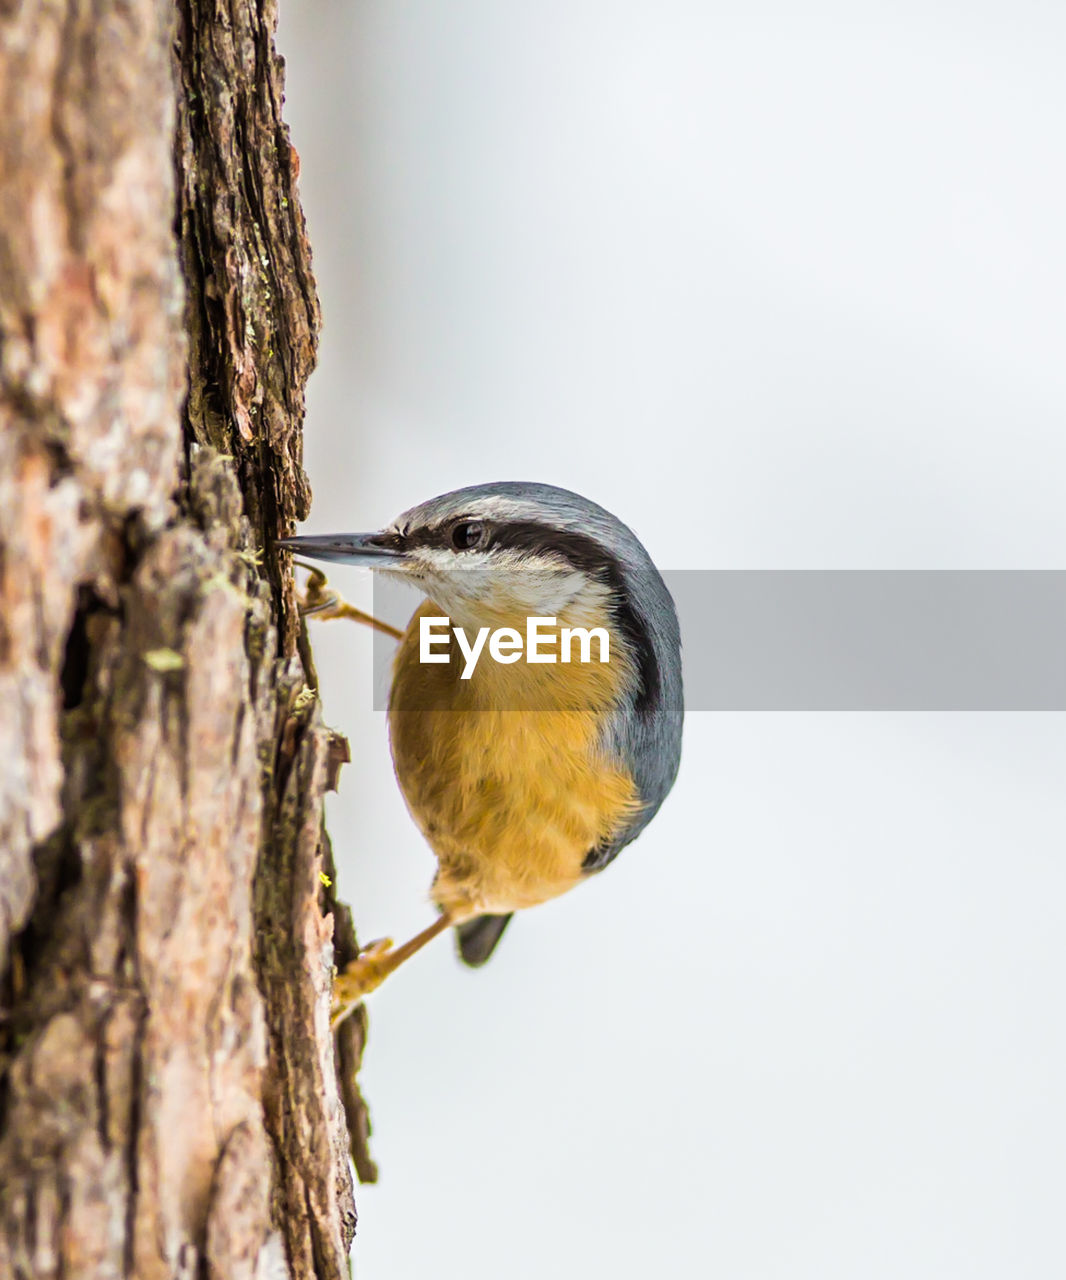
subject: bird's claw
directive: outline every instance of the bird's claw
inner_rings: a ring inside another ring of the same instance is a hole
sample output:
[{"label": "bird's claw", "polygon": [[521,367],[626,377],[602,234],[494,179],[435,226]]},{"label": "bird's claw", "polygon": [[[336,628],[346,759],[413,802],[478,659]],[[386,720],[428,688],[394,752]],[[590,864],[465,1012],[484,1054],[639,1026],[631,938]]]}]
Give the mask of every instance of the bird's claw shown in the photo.
[{"label": "bird's claw", "polygon": [[337,615],[338,607],[343,603],[337,593],[330,588],[326,575],[320,570],[303,562],[298,562],[302,568],[308,569],[309,575],[302,594],[296,595],[300,615],[304,617],[312,615],[321,618],[329,618]]},{"label": "bird's claw", "polygon": [[349,604],[330,586],[324,572],[302,561],[296,561],[299,566],[308,570],[309,576],[302,595],[298,593],[297,602],[301,617],[313,616],[317,620],[344,618],[364,624],[397,640],[402,638],[402,631]]},{"label": "bird's claw", "polygon": [[391,939],[386,938],[374,941],[361,950],[357,958],[348,964],[343,971],[336,975],[333,982],[333,1006],[330,1024],[335,1027],[371,992],[377,988],[394,966],[389,962],[393,944]]}]

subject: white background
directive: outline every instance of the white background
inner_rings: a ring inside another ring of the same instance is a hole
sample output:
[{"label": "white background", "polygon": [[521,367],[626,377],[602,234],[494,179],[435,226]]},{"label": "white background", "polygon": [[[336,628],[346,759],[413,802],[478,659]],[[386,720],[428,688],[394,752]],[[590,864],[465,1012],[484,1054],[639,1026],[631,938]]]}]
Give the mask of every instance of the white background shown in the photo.
[{"label": "white background", "polygon": [[[1053,3],[820,5],[478,0],[284,0],[279,44],[289,63],[287,98],[326,325],[309,399],[306,459],[317,498],[306,533],[376,529],[406,507],[457,485],[497,479],[542,479],[584,492],[632,525],[662,568],[1065,567],[1066,527],[1066,183],[1063,170],[1065,9]],[[677,788],[649,830],[599,879],[516,920],[486,970],[464,971],[442,939],[373,996],[365,1074],[382,1182],[360,1191],[355,1266],[359,1280],[475,1280],[712,1275],[730,1280],[1051,1278],[1066,1274],[1065,740],[1063,715],[690,715]],[[363,939],[406,936],[428,923],[433,859],[407,815],[391,774],[383,715],[372,712],[370,635],[332,623],[313,633],[328,720],[352,738],[354,757],[328,810],[342,881]],[[352,600],[370,601],[364,574],[336,568],[331,578]]]}]

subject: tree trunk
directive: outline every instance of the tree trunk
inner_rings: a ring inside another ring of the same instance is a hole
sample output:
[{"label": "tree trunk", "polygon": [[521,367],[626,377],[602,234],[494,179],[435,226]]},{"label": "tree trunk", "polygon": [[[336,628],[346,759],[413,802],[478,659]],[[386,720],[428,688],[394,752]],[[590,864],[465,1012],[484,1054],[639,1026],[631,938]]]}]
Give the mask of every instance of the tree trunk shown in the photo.
[{"label": "tree trunk", "polygon": [[[334,902],[321,802],[348,748],[324,727],[289,579],[271,545],[306,514],[310,494],[300,465],[304,386],[313,364],[319,313],[295,182],[297,161],[281,119],[281,64],[274,51],[275,3],[133,0],[5,0],[0,6],[0,1020],[0,1277],[345,1277],[354,1219],[348,1143],[329,1027],[331,965],[355,954],[350,919]],[[346,1021],[338,1054],[357,1170],[371,1179],[364,1108],[354,1083],[366,1021]]]}]

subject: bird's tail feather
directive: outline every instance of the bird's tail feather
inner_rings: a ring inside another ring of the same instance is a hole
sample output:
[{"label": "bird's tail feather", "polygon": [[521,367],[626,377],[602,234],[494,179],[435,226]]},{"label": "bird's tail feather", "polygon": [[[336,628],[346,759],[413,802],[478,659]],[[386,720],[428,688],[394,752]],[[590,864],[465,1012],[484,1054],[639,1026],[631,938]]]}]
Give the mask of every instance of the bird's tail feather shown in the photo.
[{"label": "bird's tail feather", "polygon": [[511,918],[511,914],[504,915],[482,915],[457,926],[456,930],[459,953],[463,961],[471,967],[481,967],[490,957]]}]

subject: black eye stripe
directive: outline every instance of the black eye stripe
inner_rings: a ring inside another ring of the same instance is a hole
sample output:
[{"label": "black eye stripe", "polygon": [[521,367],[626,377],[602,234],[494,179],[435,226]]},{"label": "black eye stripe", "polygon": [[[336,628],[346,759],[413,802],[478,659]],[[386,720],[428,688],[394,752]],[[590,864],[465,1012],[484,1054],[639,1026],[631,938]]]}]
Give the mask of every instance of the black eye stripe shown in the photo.
[{"label": "black eye stripe", "polygon": [[619,569],[617,560],[593,539],[583,534],[564,531],[533,521],[511,522],[497,524],[468,515],[449,520],[445,525],[415,528],[399,538],[405,548],[455,549],[454,532],[464,526],[476,525],[482,528],[482,546],[519,550],[551,555],[588,574],[601,575]]},{"label": "black eye stripe", "polygon": [[532,521],[501,524],[491,531],[489,546],[553,555],[589,575],[610,577],[611,573],[621,571],[617,559],[592,538],[583,534],[561,530]]},{"label": "black eye stripe", "polygon": [[416,528],[411,530],[403,536],[403,544],[405,548],[411,550],[423,548],[448,549],[451,545],[448,531],[443,529]]}]

